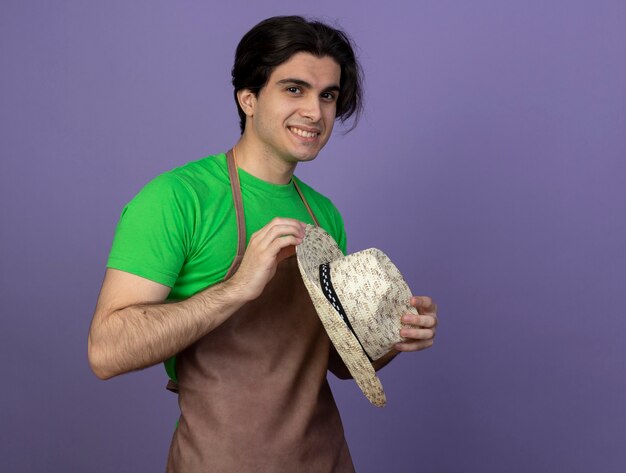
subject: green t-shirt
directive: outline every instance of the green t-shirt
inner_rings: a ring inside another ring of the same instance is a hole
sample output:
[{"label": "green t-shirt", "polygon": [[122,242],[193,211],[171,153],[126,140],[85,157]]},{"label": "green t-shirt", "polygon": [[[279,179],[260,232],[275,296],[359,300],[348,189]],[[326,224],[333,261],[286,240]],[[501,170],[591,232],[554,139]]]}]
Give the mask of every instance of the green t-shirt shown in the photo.
[{"label": "green t-shirt", "polygon": [[[225,154],[220,154],[189,163],[159,176],[145,186],[124,208],[117,227],[107,266],[143,277],[171,287],[168,299],[177,300],[185,299],[206,288],[223,280],[236,255],[237,245],[237,224]],[[263,181],[240,169],[239,174],[245,217],[247,243],[251,235],[277,216],[297,219],[307,223],[313,222],[293,184],[277,185]],[[330,200],[294,177],[320,224],[336,241],[344,254],[346,249],[345,231],[340,214]],[[176,380],[173,359],[165,363],[169,376]]]}]

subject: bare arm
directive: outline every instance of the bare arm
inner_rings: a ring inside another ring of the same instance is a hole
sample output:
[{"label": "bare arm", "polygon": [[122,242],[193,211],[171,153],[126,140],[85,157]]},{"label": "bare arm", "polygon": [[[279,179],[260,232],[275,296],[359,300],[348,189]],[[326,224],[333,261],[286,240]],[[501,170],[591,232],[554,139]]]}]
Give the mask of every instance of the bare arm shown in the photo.
[{"label": "bare arm", "polygon": [[147,367],[164,360],[177,353],[223,322],[245,302],[238,294],[237,288],[227,282],[213,286],[184,301],[173,303],[163,303],[169,292],[169,287],[122,271],[108,268],[90,330],[88,342],[88,352],[92,371],[103,380],[125,372]]},{"label": "bare arm", "polygon": [[89,360],[93,371],[100,379],[107,379],[116,375],[154,365],[178,353],[221,324],[245,303],[258,297],[275,273],[277,265],[304,237],[304,225],[296,220],[276,218],[252,236],[240,267],[233,277],[225,282],[214,285],[183,301],[172,303],[163,303],[169,292],[169,287],[125,272],[108,269],[102,287],[90,329],[88,343]]}]

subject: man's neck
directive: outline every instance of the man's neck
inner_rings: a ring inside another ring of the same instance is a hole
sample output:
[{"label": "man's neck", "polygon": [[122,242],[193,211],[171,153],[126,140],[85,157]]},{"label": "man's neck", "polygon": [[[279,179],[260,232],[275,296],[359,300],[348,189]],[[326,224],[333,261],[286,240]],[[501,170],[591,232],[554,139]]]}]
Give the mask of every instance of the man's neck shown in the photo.
[{"label": "man's neck", "polygon": [[275,184],[288,184],[293,176],[297,163],[289,163],[253,142],[244,135],[240,139],[234,148],[237,166],[252,175],[262,180]]}]

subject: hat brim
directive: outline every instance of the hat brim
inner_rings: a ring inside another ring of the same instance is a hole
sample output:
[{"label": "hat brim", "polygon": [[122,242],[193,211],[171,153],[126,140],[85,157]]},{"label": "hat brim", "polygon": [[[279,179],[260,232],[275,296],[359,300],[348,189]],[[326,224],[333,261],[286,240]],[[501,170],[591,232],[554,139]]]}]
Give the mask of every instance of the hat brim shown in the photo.
[{"label": "hat brim", "polygon": [[305,285],[320,319],[331,341],[356,383],[371,403],[379,407],[385,406],[386,398],[382,385],[367,355],[354,334],[345,323],[342,318],[328,301],[320,288],[319,273],[319,266],[343,257],[342,253],[333,238],[320,228],[308,225],[306,229],[306,235],[301,244],[296,247],[298,265]]}]

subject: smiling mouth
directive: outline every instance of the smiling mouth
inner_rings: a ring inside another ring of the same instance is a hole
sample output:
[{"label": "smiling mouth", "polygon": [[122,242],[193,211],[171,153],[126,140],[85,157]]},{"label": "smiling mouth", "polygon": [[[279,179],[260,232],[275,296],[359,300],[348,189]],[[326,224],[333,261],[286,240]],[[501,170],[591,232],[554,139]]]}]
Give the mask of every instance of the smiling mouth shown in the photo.
[{"label": "smiling mouth", "polygon": [[314,138],[320,135],[320,133],[318,132],[312,132],[304,130],[299,128],[293,127],[288,127],[288,128],[292,133],[304,138]]}]

